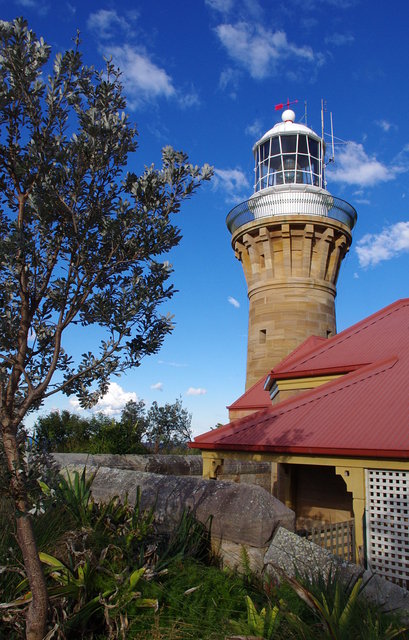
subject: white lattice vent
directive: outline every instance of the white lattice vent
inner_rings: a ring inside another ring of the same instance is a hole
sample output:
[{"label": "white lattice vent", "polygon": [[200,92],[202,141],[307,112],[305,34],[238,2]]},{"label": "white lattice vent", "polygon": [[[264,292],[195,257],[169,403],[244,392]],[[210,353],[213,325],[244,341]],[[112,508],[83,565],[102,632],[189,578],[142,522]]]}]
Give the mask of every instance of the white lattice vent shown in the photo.
[{"label": "white lattice vent", "polygon": [[399,584],[404,587],[409,588],[409,472],[404,471],[372,470],[368,469],[366,473],[366,517],[367,539],[367,556],[370,567],[380,575]]}]

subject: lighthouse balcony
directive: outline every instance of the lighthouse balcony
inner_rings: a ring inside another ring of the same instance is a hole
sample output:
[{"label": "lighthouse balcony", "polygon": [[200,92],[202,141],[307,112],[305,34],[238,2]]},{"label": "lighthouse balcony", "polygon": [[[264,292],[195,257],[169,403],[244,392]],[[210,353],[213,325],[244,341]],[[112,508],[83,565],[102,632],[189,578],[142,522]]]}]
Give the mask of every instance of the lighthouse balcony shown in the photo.
[{"label": "lighthouse balcony", "polygon": [[277,191],[256,195],[234,207],[229,213],[226,219],[227,227],[232,234],[243,225],[262,218],[286,215],[311,215],[331,218],[345,224],[351,231],[354,226],[357,218],[356,210],[347,202],[323,190],[319,192],[287,190],[281,192]]}]

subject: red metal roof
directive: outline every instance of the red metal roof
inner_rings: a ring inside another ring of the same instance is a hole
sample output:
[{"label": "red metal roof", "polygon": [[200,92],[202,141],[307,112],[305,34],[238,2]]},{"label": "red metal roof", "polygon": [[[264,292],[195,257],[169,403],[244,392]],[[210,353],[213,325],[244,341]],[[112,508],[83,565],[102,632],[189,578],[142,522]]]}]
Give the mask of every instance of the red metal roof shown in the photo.
[{"label": "red metal roof", "polygon": [[409,458],[409,300],[401,300],[327,341],[324,347],[320,346],[306,357],[308,363],[337,367],[336,353],[343,365],[356,366],[360,359],[369,362],[361,365],[358,369],[319,387],[290,398],[270,408],[232,422],[225,426],[197,437],[191,447],[214,450],[251,451],[263,451],[277,453],[390,458]]},{"label": "red metal roof", "polygon": [[275,379],[279,379],[331,373],[351,371],[363,365],[388,357],[390,353],[396,353],[399,347],[404,327],[409,328],[409,317],[408,313],[409,299],[401,299],[338,334],[326,340],[315,348],[308,350],[302,348],[308,341],[301,345],[301,351],[294,351],[271,371],[270,376]]},{"label": "red metal roof", "polygon": [[310,353],[311,351],[315,351],[317,347],[321,346],[323,342],[327,342],[328,338],[313,335],[309,337],[297,347],[293,351],[277,364],[274,371],[278,368],[284,371],[289,369],[293,364],[298,362],[300,359],[304,359],[306,355]]},{"label": "red metal roof", "polygon": [[226,408],[232,410],[249,410],[251,409],[258,410],[271,407],[271,402],[269,392],[265,391],[264,386],[268,373],[267,371],[265,376],[264,376],[234,402]]}]

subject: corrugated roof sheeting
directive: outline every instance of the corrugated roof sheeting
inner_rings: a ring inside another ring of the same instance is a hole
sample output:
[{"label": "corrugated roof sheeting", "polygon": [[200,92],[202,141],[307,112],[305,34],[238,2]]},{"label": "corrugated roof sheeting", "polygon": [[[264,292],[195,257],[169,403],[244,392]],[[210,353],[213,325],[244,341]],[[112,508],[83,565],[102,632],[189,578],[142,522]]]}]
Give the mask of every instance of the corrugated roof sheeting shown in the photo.
[{"label": "corrugated roof sheeting", "polygon": [[234,410],[245,409],[259,409],[271,407],[271,402],[269,394],[264,388],[264,384],[267,377],[267,372],[265,377],[264,376],[233,403],[227,407],[229,410],[236,409]]},{"label": "corrugated roof sheeting", "polygon": [[296,374],[312,370],[317,372],[347,368],[353,368],[385,358],[392,353],[397,353],[400,348],[409,342],[409,316],[408,312],[409,300],[405,299],[398,301],[329,339],[308,353],[297,354],[293,351],[293,358],[289,357],[281,362],[272,372],[272,377],[279,379],[281,374],[290,373]]},{"label": "corrugated roof sheeting", "polygon": [[[360,355],[375,356],[371,363],[326,384],[284,401],[271,408],[233,422],[219,429],[197,437],[193,446],[205,449],[219,449],[303,453],[350,455],[409,458],[409,300],[400,301],[344,332],[343,338],[337,344],[336,351],[342,355],[342,344],[349,344],[348,353],[350,357],[358,343],[355,337],[362,336]],[[316,357],[323,357],[320,345]]]}]

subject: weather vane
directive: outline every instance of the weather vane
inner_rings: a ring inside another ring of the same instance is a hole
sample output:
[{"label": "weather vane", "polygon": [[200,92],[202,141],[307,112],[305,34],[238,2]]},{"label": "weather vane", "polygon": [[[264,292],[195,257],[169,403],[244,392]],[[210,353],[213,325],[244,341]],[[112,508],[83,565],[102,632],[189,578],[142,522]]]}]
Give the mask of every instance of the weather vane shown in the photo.
[{"label": "weather vane", "polygon": [[287,109],[291,106],[290,105],[298,103],[298,100],[296,100],[290,101],[288,98],[286,103],[280,103],[275,105],[275,111],[277,111],[283,109],[285,106]]}]

